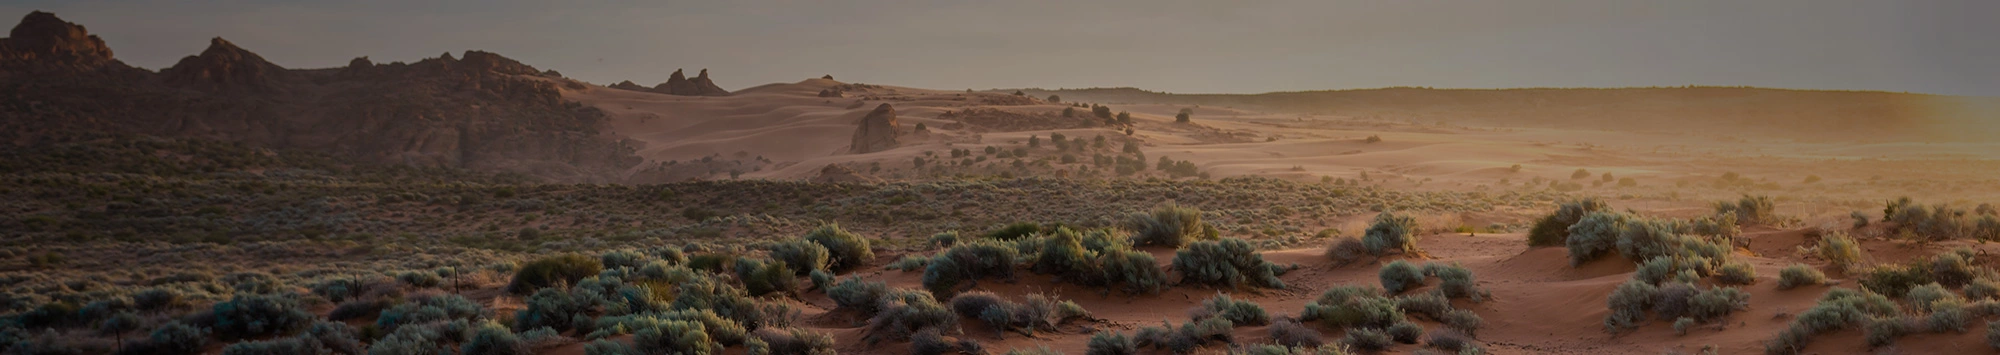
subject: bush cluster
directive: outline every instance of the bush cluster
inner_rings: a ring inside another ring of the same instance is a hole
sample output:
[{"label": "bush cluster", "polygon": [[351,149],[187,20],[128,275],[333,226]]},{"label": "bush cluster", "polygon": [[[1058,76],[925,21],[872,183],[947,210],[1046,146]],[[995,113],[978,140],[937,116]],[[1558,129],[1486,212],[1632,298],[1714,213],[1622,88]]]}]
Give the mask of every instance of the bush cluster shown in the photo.
[{"label": "bush cluster", "polygon": [[828,267],[836,271],[845,271],[869,262],[875,257],[867,239],[843,229],[836,224],[827,224],[816,228],[807,233],[805,239],[824,247],[829,253]]},{"label": "bush cluster", "polygon": [[1556,211],[1537,220],[1530,229],[1528,237],[1530,246],[1556,246],[1565,245],[1569,236],[1569,228],[1590,213],[1609,210],[1608,205],[1603,201],[1596,198],[1585,198],[1580,200],[1559,203]]},{"label": "bush cluster", "polygon": [[535,260],[521,267],[515,274],[507,287],[508,292],[519,294],[527,294],[546,287],[572,284],[586,277],[596,276],[603,268],[602,261],[579,254],[565,254]]},{"label": "bush cluster", "polygon": [[1193,283],[1229,287],[1239,287],[1246,284],[1259,287],[1283,289],[1285,285],[1276,276],[1290,269],[1267,263],[1249,242],[1233,238],[1225,238],[1220,240],[1195,242],[1176,252],[1171,266],[1182,273],[1182,283]]},{"label": "bush cluster", "polygon": [[1200,209],[1175,205],[1166,205],[1155,209],[1149,213],[1133,213],[1128,216],[1127,225],[1135,234],[1132,239],[1136,245],[1152,245],[1172,247],[1180,247],[1198,240],[1216,239],[1219,234],[1213,227],[1203,222]]}]

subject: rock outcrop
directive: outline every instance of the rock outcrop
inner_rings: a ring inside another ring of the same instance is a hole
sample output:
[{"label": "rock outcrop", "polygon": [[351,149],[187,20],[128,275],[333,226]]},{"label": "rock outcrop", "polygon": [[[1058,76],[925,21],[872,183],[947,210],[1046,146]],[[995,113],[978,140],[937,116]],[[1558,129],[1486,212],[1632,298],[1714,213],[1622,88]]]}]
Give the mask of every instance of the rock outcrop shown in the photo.
[{"label": "rock outcrop", "polygon": [[288,73],[285,69],[267,61],[259,55],[243,49],[222,38],[212,38],[210,46],[199,55],[184,57],[175,65],[161,71],[161,76],[170,85],[208,90],[251,90],[284,91],[282,82]]},{"label": "rock outcrop", "polygon": [[656,85],[651,91],[665,94],[687,96],[721,96],[728,95],[728,91],[722,89],[714,84],[708,76],[706,69],[701,70],[693,80],[685,77],[683,70],[677,69],[666,82]]},{"label": "rock outcrop", "polygon": [[631,145],[601,131],[606,118],[603,112],[562,99],[561,87],[575,82],[549,79],[543,71],[493,53],[469,51],[457,59],[448,54],[407,64],[400,62],[381,64],[359,57],[340,69],[287,70],[227,41],[215,38],[206,50],[158,73],[126,66],[112,58],[100,39],[48,13],[33,13],[0,44],[0,100],[23,104],[0,104],[0,140],[20,144],[55,144],[110,135],[193,137],[240,142],[263,147],[311,150],[355,158],[361,162],[453,167],[519,173],[562,181],[615,182],[640,161]]},{"label": "rock outcrop", "polygon": [[9,72],[47,71],[68,72],[88,71],[111,65],[124,66],[113,58],[112,52],[99,37],[89,34],[84,27],[61,20],[51,13],[36,11],[30,13],[10,31],[9,37],[0,40],[0,69]]},{"label": "rock outcrop", "polygon": [[818,183],[860,183],[877,182],[879,179],[863,175],[847,167],[836,164],[829,164],[821,169],[817,175],[809,180]]},{"label": "rock outcrop", "polygon": [[634,91],[651,92],[652,90],[628,80],[607,86],[611,88]]},{"label": "rock outcrop", "polygon": [[899,129],[895,109],[889,104],[885,103],[879,105],[861,119],[853,136],[850,148],[850,153],[863,154],[877,152],[894,148],[900,145],[897,129]]}]

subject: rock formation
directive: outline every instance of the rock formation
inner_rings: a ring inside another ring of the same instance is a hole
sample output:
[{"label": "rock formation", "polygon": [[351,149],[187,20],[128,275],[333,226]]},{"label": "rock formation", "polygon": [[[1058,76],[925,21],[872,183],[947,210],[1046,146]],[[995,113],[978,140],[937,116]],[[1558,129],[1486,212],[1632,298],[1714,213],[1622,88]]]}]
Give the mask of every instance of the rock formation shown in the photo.
[{"label": "rock formation", "polygon": [[628,80],[608,86],[609,88],[636,91],[652,92],[652,90]]},{"label": "rock formation", "polygon": [[379,64],[357,57],[346,68],[289,70],[270,63],[253,53],[217,37],[206,50],[158,73],[128,66],[112,58],[100,39],[48,13],[35,12],[0,42],[0,99],[24,104],[0,104],[0,140],[21,144],[55,144],[110,135],[193,137],[240,142],[263,147],[309,150],[356,158],[361,162],[439,166],[520,173],[563,181],[620,182],[623,173],[641,161],[628,144],[602,132],[604,113],[563,99],[558,85],[574,85],[571,81],[540,78],[545,72],[490,52],[468,51],[458,58],[447,55],[411,63]]},{"label": "rock formation", "polygon": [[830,88],[828,89],[823,89],[818,93],[818,97],[829,98],[837,98],[844,97],[844,92],[838,88]]},{"label": "rock formation", "polygon": [[687,96],[719,96],[728,95],[727,91],[716,86],[708,76],[705,68],[692,80],[685,77],[683,70],[677,69],[666,82],[656,85],[651,91],[665,94]]},{"label": "rock formation", "polygon": [[288,74],[286,70],[265,60],[261,56],[243,49],[221,38],[212,38],[210,46],[199,55],[184,57],[175,65],[161,71],[161,76],[170,85],[208,90],[249,90],[284,91],[281,83]]},{"label": "rock formation", "polygon": [[879,105],[860,120],[859,125],[853,136],[850,151],[852,153],[861,154],[877,152],[894,148],[900,144],[898,138],[898,125],[895,111],[890,104],[884,103]]},{"label": "rock formation", "polygon": [[809,180],[818,183],[863,183],[880,181],[872,177],[862,175],[852,169],[836,164],[829,164],[821,169],[817,175]]}]

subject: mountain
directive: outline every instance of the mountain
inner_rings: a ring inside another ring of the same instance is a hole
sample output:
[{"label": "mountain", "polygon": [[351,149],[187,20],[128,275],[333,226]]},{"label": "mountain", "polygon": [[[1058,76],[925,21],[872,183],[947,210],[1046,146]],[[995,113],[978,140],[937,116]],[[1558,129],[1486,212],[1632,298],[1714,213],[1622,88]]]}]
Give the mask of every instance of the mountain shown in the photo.
[{"label": "mountain", "polygon": [[378,64],[360,57],[345,67],[326,69],[286,69],[222,38],[214,38],[207,49],[158,72],[135,68],[116,60],[100,38],[47,12],[32,12],[0,42],[0,130],[0,138],[13,145],[45,144],[96,138],[108,134],[134,134],[238,141],[271,148],[304,149],[351,157],[363,162],[453,167],[521,173],[559,181],[615,181],[640,162],[631,143],[601,132],[605,113],[562,98],[561,90],[585,85],[490,52],[466,51],[457,59],[449,53],[415,62]]}]

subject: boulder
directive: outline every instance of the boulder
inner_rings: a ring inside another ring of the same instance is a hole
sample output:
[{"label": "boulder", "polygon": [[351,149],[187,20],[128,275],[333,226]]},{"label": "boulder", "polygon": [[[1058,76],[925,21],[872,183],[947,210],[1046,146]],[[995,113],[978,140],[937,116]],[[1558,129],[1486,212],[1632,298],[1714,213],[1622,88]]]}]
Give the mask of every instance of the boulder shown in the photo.
[{"label": "boulder", "polygon": [[882,103],[858,121],[858,127],[853,136],[850,149],[850,153],[863,154],[883,151],[899,146],[897,117],[894,109],[890,104]]}]

